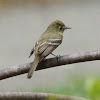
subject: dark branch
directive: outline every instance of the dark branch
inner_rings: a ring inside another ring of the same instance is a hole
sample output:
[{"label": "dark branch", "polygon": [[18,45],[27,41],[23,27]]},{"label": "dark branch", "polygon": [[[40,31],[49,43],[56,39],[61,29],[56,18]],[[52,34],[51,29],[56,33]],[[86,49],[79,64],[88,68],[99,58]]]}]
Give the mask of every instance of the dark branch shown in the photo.
[{"label": "dark branch", "polygon": [[[83,53],[80,53],[68,55],[62,56],[59,57],[59,64],[58,61],[57,57],[51,58],[44,60],[41,62],[39,64],[36,70],[36,71],[39,70],[45,69],[48,68],[52,68],[58,66],[64,65],[66,64],[70,64],[82,62],[91,61],[96,60],[100,60],[100,50],[95,51]],[[13,66],[13,67],[1,70],[0,71],[0,80],[4,79],[18,75],[23,74],[28,72],[31,66],[32,62],[30,63],[29,63],[17,66]]]},{"label": "dark branch", "polygon": [[59,95],[48,93],[38,93],[24,92],[26,93],[20,92],[6,92],[4,93],[0,93],[0,100],[89,100],[91,99],[87,99],[79,97],[71,96],[63,95]]}]

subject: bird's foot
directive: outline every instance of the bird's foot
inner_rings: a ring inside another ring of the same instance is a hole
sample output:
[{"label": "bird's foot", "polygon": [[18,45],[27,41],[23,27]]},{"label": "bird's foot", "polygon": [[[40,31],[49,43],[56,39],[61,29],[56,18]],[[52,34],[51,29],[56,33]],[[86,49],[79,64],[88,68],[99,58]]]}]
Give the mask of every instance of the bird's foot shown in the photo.
[{"label": "bird's foot", "polygon": [[59,63],[60,59],[60,55],[56,55],[52,53],[50,54],[54,56],[57,58],[57,62]]},{"label": "bird's foot", "polygon": [[56,57],[58,56],[52,53],[50,54]]},{"label": "bird's foot", "polygon": [[60,55],[55,56],[57,57],[57,61],[59,65],[60,59]]}]

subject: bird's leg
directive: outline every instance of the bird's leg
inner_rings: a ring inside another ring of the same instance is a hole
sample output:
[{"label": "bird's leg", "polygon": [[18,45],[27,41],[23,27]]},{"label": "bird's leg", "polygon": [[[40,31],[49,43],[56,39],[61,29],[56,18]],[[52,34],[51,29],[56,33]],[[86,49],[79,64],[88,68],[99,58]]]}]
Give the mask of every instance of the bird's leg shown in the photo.
[{"label": "bird's leg", "polygon": [[50,54],[56,57],[58,56],[52,53]]},{"label": "bird's leg", "polygon": [[60,59],[60,55],[56,55],[52,53],[50,54],[54,56],[57,58],[57,62],[59,63]]}]

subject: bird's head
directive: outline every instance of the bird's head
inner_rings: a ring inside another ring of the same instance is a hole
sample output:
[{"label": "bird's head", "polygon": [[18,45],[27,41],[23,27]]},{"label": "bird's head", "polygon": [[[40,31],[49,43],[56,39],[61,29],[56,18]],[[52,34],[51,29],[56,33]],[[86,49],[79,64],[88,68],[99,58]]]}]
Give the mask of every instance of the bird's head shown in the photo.
[{"label": "bird's head", "polygon": [[52,31],[50,30],[55,31],[61,33],[63,33],[65,29],[72,29],[70,27],[64,26],[66,25],[62,22],[58,20],[57,20],[53,22],[52,22],[47,29],[47,30]]}]

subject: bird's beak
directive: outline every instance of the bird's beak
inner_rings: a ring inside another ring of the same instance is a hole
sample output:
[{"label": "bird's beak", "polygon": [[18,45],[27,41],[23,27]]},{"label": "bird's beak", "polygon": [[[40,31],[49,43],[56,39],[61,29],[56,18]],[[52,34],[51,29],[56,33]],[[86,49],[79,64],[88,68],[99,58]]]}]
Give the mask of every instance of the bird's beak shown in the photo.
[{"label": "bird's beak", "polygon": [[71,29],[71,27],[67,27],[66,25],[65,29]]}]

